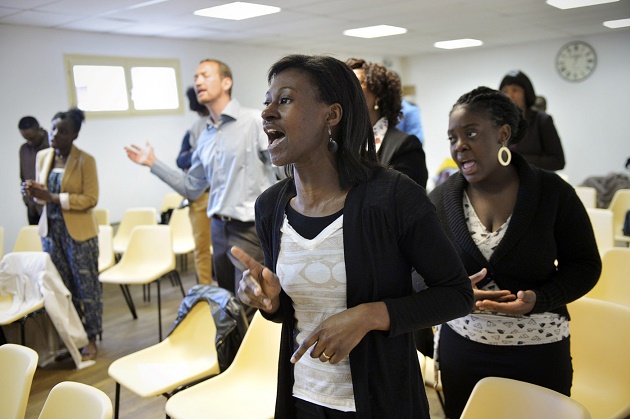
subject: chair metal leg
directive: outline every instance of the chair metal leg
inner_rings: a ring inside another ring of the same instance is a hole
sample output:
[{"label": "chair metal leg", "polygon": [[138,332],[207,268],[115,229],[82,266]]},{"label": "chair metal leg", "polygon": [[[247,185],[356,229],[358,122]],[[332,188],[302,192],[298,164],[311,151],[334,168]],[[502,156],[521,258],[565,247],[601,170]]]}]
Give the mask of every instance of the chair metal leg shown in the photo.
[{"label": "chair metal leg", "polygon": [[183,285],[181,281],[181,278],[178,271],[174,270],[170,273],[175,280],[178,284],[179,284],[182,295],[182,297],[185,297],[186,295],[184,290]]},{"label": "chair metal leg", "polygon": [[133,301],[132,297],[129,290],[128,285],[124,284],[119,284],[124,297],[134,319],[137,319],[137,315]]},{"label": "chair metal leg", "polygon": [[157,289],[158,309],[158,314],[159,334],[159,340],[161,343],[162,339],[162,329],[161,308],[161,298],[160,281],[161,277],[156,281],[157,283]]},{"label": "chair metal leg", "polygon": [[114,419],[119,419],[119,414],[120,394],[120,384],[116,381],[115,396],[114,415]]}]

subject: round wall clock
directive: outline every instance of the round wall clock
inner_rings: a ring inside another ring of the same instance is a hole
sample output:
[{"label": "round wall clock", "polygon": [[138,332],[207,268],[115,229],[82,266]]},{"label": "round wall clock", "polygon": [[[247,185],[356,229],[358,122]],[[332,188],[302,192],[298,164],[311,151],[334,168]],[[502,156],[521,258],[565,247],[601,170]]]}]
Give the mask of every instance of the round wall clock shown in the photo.
[{"label": "round wall clock", "polygon": [[589,77],[595,70],[597,63],[597,57],[594,48],[587,43],[580,41],[576,41],[564,45],[559,51],[556,57],[556,68],[561,77],[570,82],[579,82]]}]

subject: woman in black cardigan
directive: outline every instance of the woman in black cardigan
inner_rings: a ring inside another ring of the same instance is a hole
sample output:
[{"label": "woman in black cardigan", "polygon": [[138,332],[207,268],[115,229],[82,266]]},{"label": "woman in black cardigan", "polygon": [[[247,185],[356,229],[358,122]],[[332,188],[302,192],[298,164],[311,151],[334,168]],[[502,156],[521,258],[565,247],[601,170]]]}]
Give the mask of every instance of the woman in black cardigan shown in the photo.
[{"label": "woman in black cardigan", "polygon": [[602,266],[588,215],[572,187],[555,174],[528,164],[522,156],[509,150],[508,146],[519,141],[528,127],[516,105],[502,93],[482,86],[459,98],[450,113],[448,134],[452,156],[460,170],[430,194],[442,223],[472,279],[475,296],[475,310],[466,317],[449,322],[441,327],[438,355],[446,403],[446,413],[449,418],[459,417],[475,383],[485,376],[499,376],[530,382],[570,395],[572,372],[567,304],[587,293],[597,282]]},{"label": "woman in black cardigan", "polygon": [[[263,118],[272,162],[278,166],[289,166],[289,176],[264,192],[256,202],[256,225],[265,257],[265,266],[261,266],[235,247],[232,253],[248,266],[238,289],[239,300],[261,310],[266,318],[283,323],[275,418],[329,417],[390,418],[430,417],[412,334],[413,329],[428,327],[468,313],[472,307],[472,290],[470,282],[423,189],[408,177],[379,165],[376,160],[374,139],[365,101],[359,82],[347,65],[331,57],[290,55],[275,63],[270,70]],[[413,292],[412,267],[422,274],[429,288],[421,292]]]},{"label": "woman in black cardigan", "polygon": [[351,58],[346,61],[359,80],[366,99],[371,124],[373,128],[376,144],[376,151],[379,162],[405,174],[425,189],[429,173],[426,167],[425,154],[421,142],[416,136],[408,134],[396,128],[401,115],[402,105],[402,90],[400,80],[395,73],[376,63],[369,63],[361,59]]}]

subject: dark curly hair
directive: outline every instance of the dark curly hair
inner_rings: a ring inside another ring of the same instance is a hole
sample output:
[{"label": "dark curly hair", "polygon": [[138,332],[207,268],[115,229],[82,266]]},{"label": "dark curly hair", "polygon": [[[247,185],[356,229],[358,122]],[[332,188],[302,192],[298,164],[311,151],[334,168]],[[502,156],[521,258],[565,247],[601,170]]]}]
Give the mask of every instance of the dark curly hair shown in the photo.
[{"label": "dark curly hair", "polygon": [[511,129],[510,144],[516,144],[524,137],[527,131],[527,122],[523,117],[520,108],[507,96],[501,92],[484,86],[481,86],[461,96],[453,106],[451,112],[457,107],[461,106],[466,107],[471,111],[476,112],[483,113],[489,116],[496,126],[509,125]]},{"label": "dark curly hair", "polygon": [[382,116],[388,120],[389,126],[393,127],[398,124],[402,108],[402,89],[400,79],[393,71],[389,70],[384,66],[376,63],[366,62],[365,60],[356,58],[350,58],[345,62],[353,69],[364,69],[366,87],[375,95]]},{"label": "dark curly hair", "polygon": [[82,124],[85,119],[85,113],[80,109],[75,107],[63,112],[57,112],[53,117],[51,121],[57,119],[63,120],[68,119],[71,121],[75,129],[75,132],[78,134],[81,128]]}]

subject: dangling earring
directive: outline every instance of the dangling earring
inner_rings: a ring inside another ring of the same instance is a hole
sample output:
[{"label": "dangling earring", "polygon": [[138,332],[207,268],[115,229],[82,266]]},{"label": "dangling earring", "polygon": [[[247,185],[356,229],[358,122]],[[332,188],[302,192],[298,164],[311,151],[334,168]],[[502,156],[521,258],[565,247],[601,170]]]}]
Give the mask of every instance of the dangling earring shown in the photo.
[{"label": "dangling earring", "polygon": [[[510,149],[505,146],[505,143],[502,143],[502,145],[498,152],[498,159],[499,163],[503,166],[508,166],[510,163],[512,158]],[[506,155],[506,159],[504,161],[503,157],[503,153],[507,154]]]},{"label": "dangling earring", "polygon": [[336,153],[338,149],[338,145],[336,141],[333,140],[330,126],[328,126],[328,129],[329,141],[327,145],[328,149],[331,153]]},{"label": "dangling earring", "polygon": [[378,110],[379,108],[378,103],[376,100],[373,108],[374,110]]}]

